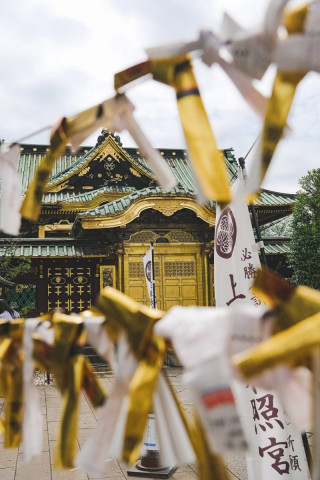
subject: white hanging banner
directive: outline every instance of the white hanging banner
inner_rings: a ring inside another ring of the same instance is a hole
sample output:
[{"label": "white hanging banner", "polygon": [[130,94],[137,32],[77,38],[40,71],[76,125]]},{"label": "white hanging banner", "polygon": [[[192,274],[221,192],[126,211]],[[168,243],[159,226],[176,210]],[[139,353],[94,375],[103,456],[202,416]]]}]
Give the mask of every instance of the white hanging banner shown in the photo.
[{"label": "white hanging banner", "polygon": [[[250,449],[251,455],[247,455],[248,476],[249,480],[277,480],[285,478],[300,480],[308,478],[309,473],[305,454],[300,433],[294,428],[285,414],[277,395],[273,392],[237,383],[234,391]],[[256,271],[260,266],[259,256],[255,248],[255,241],[245,197],[244,180],[240,169],[238,178],[232,187],[233,193],[233,200],[222,212],[217,205],[215,240],[214,266],[215,274],[215,292],[216,306],[239,307],[240,303],[257,306],[261,303],[251,290],[252,284]]]},{"label": "white hanging banner", "polygon": [[151,245],[149,250],[147,250],[145,254],[142,258],[144,266],[144,271],[146,282],[148,292],[150,301],[150,306],[157,309],[157,305],[155,291],[155,281],[153,277],[154,268],[153,259],[153,245]]}]

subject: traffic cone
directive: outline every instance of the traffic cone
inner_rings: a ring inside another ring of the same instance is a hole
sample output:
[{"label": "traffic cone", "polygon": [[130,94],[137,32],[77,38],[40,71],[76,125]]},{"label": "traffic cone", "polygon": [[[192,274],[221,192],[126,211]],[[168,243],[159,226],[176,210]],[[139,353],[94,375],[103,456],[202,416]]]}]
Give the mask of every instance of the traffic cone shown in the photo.
[{"label": "traffic cone", "polygon": [[160,455],[160,450],[157,438],[156,423],[155,413],[148,414],[147,428],[144,436],[143,445],[144,452],[141,458],[133,469],[127,471],[128,476],[133,476],[151,478],[158,478],[167,479],[173,474],[178,467],[176,466],[171,467],[169,466],[161,466]]}]

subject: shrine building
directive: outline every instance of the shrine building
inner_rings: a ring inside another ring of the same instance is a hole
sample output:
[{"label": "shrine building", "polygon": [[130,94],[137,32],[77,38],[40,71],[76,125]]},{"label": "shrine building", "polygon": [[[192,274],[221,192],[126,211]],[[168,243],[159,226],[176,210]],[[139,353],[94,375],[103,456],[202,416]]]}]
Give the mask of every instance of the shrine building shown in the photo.
[{"label": "shrine building", "polygon": [[[36,225],[24,221],[19,238],[0,237],[0,256],[11,254],[18,260],[21,256],[30,257],[32,267],[28,274],[16,279],[14,286],[2,282],[2,295],[17,309],[28,306],[30,311],[28,315],[39,315],[55,308],[63,309],[67,312],[79,312],[91,306],[101,288],[108,285],[121,290],[139,302],[149,304],[141,257],[154,241],[157,307],[167,311],[172,305],[214,305],[214,232],[216,220],[215,202],[210,202],[200,205],[197,201],[193,177],[186,150],[160,149],[160,153],[171,168],[179,183],[177,187],[166,193],[158,186],[153,174],[136,148],[124,148],[119,138],[104,129],[94,147],[83,147],[75,154],[69,148],[57,161],[43,197],[40,217]],[[258,199],[254,204],[259,224],[263,226],[290,215],[296,195],[262,189]],[[19,170],[24,194],[32,178],[36,168],[48,149],[45,145],[22,144],[19,162]],[[268,266],[286,277],[290,276],[286,261],[288,239],[270,238],[264,240]],[[231,183],[237,177],[238,164],[231,149],[224,149],[223,153]]]}]

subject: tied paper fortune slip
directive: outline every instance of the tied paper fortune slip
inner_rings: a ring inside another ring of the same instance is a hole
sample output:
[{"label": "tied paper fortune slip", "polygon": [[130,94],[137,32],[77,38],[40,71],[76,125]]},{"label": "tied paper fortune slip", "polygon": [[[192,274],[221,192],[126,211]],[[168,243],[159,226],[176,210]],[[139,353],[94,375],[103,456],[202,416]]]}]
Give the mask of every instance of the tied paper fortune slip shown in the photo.
[{"label": "tied paper fortune slip", "polygon": [[268,7],[262,24],[254,29],[250,30],[242,29],[229,15],[225,14],[224,24],[222,28],[222,36],[227,50],[232,56],[234,65],[243,72],[253,78],[261,79],[272,61],[272,56],[276,46],[278,37],[278,28],[281,23],[283,11],[288,1],[289,0],[271,0]]},{"label": "tied paper fortune slip", "polygon": [[29,187],[21,207],[21,213],[23,217],[31,221],[37,221],[41,210],[41,200],[47,184],[56,159],[62,154],[68,144],[71,144],[74,150],[78,148],[82,141],[92,133],[99,127],[105,127],[112,131],[121,131],[127,129],[137,144],[141,152],[144,156],[150,168],[155,174],[157,181],[163,189],[169,190],[176,186],[177,181],[171,170],[166,162],[161,156],[157,150],[153,149],[150,143],[135,120],[133,115],[134,105],[123,95],[119,95],[109,99],[72,117],[65,117],[53,128],[50,139],[50,150],[42,160]]},{"label": "tied paper fortune slip", "polygon": [[203,201],[207,199],[213,199],[222,204],[228,203],[231,199],[226,168],[222,154],[218,149],[204,107],[193,71],[189,55],[180,56],[158,60],[150,60],[115,74],[115,87],[119,92],[126,85],[151,73],[155,80],[173,87],[176,92],[178,109],[189,152],[191,165],[195,175],[199,199]]},{"label": "tied paper fortune slip", "polygon": [[6,145],[2,145],[0,149],[0,167],[1,189],[0,214],[0,230],[10,235],[18,236],[21,222],[21,216],[19,212],[22,200],[22,196],[20,178],[18,172],[18,159],[20,151],[19,146],[17,144],[10,146]]},{"label": "tied paper fortune slip", "polygon": [[202,60],[206,65],[210,67],[214,64],[218,64],[225,72],[229,77],[243,97],[258,116],[263,118],[266,103],[266,99],[254,86],[251,79],[236,67],[232,61],[228,62],[220,55],[221,43],[221,39],[210,30],[201,30],[197,40],[189,42],[182,42],[145,49],[148,57],[151,61],[180,56],[195,51],[200,51],[202,56]]}]

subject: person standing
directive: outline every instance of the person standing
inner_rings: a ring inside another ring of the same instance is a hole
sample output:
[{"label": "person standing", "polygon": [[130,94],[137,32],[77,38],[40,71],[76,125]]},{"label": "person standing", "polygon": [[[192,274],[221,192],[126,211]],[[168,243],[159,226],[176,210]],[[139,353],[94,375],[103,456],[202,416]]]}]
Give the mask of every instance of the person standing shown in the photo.
[{"label": "person standing", "polygon": [[20,316],[18,312],[10,307],[10,306],[4,299],[0,299],[0,319],[3,318],[9,320],[20,318]]}]

